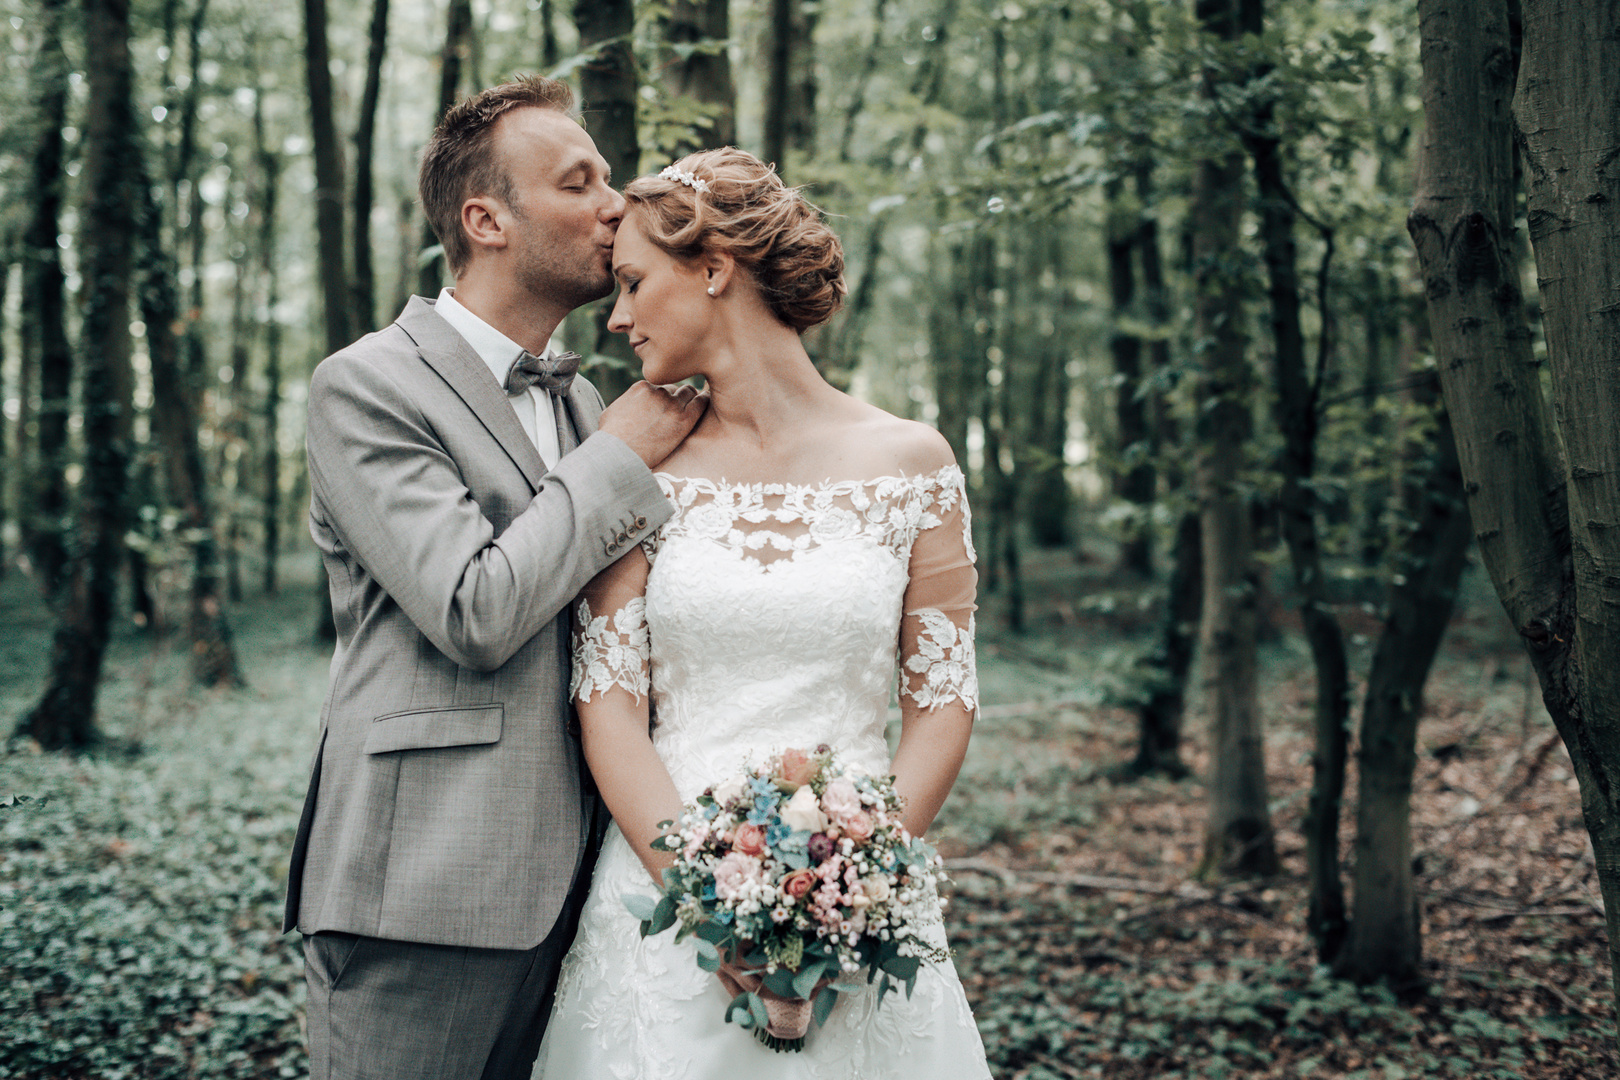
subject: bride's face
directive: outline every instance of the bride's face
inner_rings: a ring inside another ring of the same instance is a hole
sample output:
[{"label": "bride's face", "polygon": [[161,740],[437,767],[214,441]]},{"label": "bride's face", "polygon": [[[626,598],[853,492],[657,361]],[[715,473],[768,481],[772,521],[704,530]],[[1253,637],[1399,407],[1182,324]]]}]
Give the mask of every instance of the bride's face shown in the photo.
[{"label": "bride's face", "polygon": [[674,258],[648,240],[634,211],[626,214],[616,236],[613,253],[613,272],[621,289],[607,325],[610,331],[626,334],[641,363],[643,379],[655,384],[675,383],[700,373],[701,357],[707,354],[704,344],[711,327],[713,298],[706,293],[704,272]]}]

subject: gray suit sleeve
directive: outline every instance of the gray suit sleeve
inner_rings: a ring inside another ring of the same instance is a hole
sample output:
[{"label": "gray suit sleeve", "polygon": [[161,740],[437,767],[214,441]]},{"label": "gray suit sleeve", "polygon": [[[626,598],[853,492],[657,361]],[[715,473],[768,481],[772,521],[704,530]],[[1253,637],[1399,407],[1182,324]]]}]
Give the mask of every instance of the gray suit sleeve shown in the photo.
[{"label": "gray suit sleeve", "polygon": [[672,511],[647,467],[620,439],[601,432],[593,434],[548,473],[529,506],[499,536],[471,496],[456,463],[417,406],[378,361],[341,352],[320,365],[310,383],[307,437],[312,488],[334,531],[356,560],[435,646],[460,665],[486,672],[498,668],[568,604],[586,582],[627,550],[621,545],[606,549],[626,520],[646,519],[637,536],[658,527]]}]

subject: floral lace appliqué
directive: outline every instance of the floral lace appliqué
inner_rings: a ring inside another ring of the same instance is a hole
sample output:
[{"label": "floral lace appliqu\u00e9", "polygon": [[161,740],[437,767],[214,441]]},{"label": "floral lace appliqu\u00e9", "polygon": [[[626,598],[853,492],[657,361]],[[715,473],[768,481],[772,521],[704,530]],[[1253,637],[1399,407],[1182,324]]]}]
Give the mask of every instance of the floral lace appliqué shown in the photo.
[{"label": "floral lace appliqu\u00e9", "polygon": [[575,635],[573,671],[570,688],[571,696],[578,701],[589,701],[594,694],[618,686],[633,694],[640,701],[649,691],[650,638],[646,618],[646,603],[644,597],[635,597],[611,616],[593,616],[587,600],[579,601],[578,619],[581,630]]},{"label": "floral lace appliqu\u00e9", "polygon": [[974,639],[974,620],[970,614],[967,628],[960,628],[944,613],[937,609],[923,608],[908,614],[922,621],[922,629],[916,639],[915,652],[904,661],[905,671],[922,676],[920,683],[904,679],[899,693],[909,698],[920,708],[933,709],[958,699],[970,710],[977,709],[978,693]]}]

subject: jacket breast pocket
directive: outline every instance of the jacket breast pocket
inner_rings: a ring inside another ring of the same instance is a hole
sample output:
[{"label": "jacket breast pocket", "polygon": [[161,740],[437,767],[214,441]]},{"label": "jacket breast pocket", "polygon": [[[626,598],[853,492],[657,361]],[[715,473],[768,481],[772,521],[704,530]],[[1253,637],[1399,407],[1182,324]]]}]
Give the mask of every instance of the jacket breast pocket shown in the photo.
[{"label": "jacket breast pocket", "polygon": [[405,750],[432,749],[493,744],[501,740],[505,705],[492,704],[472,707],[457,706],[392,714],[374,719],[367,736],[364,750],[368,754],[379,754]]}]

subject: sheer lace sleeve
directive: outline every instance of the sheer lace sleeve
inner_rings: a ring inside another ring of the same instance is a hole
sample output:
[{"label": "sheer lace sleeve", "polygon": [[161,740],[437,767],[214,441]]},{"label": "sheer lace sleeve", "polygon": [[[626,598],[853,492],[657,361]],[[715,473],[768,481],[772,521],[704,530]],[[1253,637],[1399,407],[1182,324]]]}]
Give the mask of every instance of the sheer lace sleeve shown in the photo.
[{"label": "sheer lace sleeve", "polygon": [[589,583],[576,602],[574,610],[572,696],[577,703],[585,703],[618,687],[640,701],[647,696],[649,687],[650,645],[646,616],[645,589],[649,568],[645,555],[637,548]]},{"label": "sheer lace sleeve", "polygon": [[904,599],[899,658],[901,671],[900,692],[902,706],[931,711],[956,701],[970,713],[977,709],[978,693],[974,649],[974,621],[976,581],[970,517],[962,472],[953,464],[933,475],[919,494],[922,504],[919,531],[910,549],[909,582]]}]

